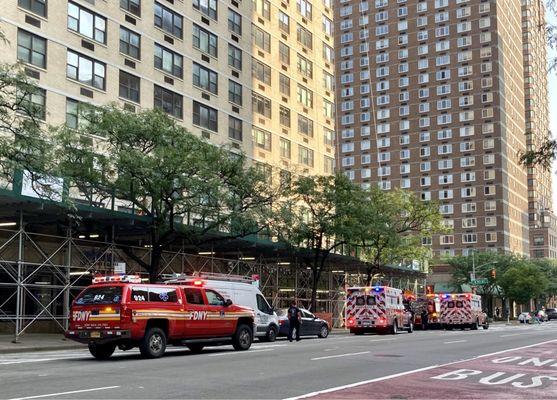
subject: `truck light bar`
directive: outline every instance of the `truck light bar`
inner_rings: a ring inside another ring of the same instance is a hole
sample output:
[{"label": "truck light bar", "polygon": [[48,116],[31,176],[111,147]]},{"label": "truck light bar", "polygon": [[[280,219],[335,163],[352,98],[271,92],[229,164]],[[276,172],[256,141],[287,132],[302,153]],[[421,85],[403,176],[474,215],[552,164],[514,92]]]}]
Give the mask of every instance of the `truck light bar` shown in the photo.
[{"label": "truck light bar", "polygon": [[112,276],[98,276],[93,278],[92,284],[105,283],[141,283],[142,281],[140,275],[114,275]]}]

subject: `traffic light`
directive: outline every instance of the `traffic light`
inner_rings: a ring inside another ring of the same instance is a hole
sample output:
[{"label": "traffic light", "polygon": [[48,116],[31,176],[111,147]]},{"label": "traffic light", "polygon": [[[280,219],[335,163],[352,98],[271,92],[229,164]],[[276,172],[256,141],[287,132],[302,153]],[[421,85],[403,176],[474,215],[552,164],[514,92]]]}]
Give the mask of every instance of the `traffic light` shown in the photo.
[{"label": "traffic light", "polygon": [[491,271],[491,275],[492,279],[496,279],[496,270],[494,267]]},{"label": "traffic light", "polygon": [[426,288],[426,294],[434,294],[434,285],[427,285]]}]

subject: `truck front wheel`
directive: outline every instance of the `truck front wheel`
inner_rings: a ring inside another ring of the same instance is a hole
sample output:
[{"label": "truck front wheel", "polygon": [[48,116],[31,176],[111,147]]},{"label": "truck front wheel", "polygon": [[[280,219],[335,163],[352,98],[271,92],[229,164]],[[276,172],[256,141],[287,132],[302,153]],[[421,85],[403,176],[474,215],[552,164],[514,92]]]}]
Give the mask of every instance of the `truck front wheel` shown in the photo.
[{"label": "truck front wheel", "polygon": [[90,342],[88,346],[91,355],[97,359],[101,360],[105,360],[109,358],[114,352],[117,345],[109,343],[107,344],[99,344],[94,342]]},{"label": "truck front wheel", "polygon": [[240,324],[237,328],[232,340],[232,344],[235,350],[243,351],[248,350],[251,346],[253,338],[253,333],[249,326],[244,324]]},{"label": "truck front wheel", "polygon": [[148,329],[143,338],[139,346],[140,352],[144,357],[149,358],[156,358],[160,357],[165,353],[166,347],[166,336],[163,330],[157,327],[153,327]]}]

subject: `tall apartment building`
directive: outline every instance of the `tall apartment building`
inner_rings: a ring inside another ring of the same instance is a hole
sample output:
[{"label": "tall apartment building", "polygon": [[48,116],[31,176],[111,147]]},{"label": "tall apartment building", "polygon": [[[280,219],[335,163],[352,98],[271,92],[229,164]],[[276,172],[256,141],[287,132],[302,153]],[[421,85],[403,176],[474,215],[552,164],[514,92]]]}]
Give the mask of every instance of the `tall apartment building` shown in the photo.
[{"label": "tall apartment building", "polygon": [[[473,250],[512,252],[525,255],[530,254],[529,203],[535,208],[526,169],[519,164],[518,153],[527,149],[527,140],[546,136],[544,129],[535,127],[534,115],[546,114],[545,89],[535,88],[534,75],[543,75],[544,60],[538,59],[546,47],[540,43],[532,43],[527,28],[538,23],[530,20],[531,10],[519,0],[341,0],[335,11],[337,126],[339,145],[338,164],[350,178],[366,187],[377,184],[383,189],[405,188],[415,191],[422,199],[438,201],[447,226],[454,228],[452,233],[431,238],[431,243],[435,256],[466,254]],[[550,193],[550,180],[532,170],[529,178],[544,185],[544,196]],[[532,80],[525,86],[525,76]]]},{"label": "tall apartment building", "polygon": [[77,126],[79,117],[76,111],[80,102],[102,105],[116,101],[131,110],[156,107],[165,111],[192,132],[219,145],[229,145],[244,152],[266,171],[278,174],[282,169],[311,174],[331,173],[334,167],[333,23],[331,1],[285,0],[109,0],[2,0],[0,26],[10,43],[0,43],[0,62],[8,63],[23,62],[28,75],[36,80],[41,90],[32,100],[44,109],[43,117],[48,124]]},{"label": "tall apartment building", "polygon": [[[527,145],[529,149],[538,148],[550,135],[549,131],[548,86],[547,56],[546,47],[547,41],[545,15],[545,8],[542,0],[523,0],[522,6],[523,47],[524,63],[525,121]],[[541,167],[533,167],[527,169],[530,233],[530,256],[537,258],[557,258],[557,219],[553,213],[552,190],[552,172]]]}]

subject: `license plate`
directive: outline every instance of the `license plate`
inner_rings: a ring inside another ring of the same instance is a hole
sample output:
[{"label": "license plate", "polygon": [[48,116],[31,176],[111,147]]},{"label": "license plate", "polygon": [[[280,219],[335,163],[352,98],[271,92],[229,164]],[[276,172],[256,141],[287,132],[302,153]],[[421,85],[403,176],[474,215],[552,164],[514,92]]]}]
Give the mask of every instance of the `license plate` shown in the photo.
[{"label": "license plate", "polygon": [[92,331],[94,332],[91,332],[90,337],[93,338],[100,338],[100,332],[96,331]]},{"label": "license plate", "polygon": [[363,321],[363,325],[366,326],[370,326],[370,321]]}]

